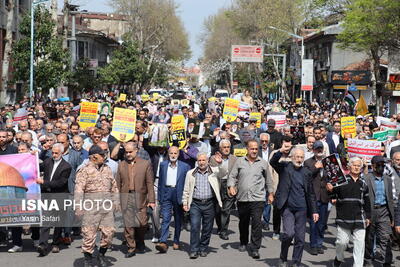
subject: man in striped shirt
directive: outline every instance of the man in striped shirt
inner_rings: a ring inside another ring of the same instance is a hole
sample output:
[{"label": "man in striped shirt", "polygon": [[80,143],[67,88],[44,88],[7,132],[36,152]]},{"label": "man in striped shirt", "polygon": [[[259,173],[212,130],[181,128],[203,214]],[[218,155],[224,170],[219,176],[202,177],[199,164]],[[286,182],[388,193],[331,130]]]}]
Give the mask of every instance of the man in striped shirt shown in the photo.
[{"label": "man in striped shirt", "polygon": [[354,245],[353,253],[354,263],[353,267],[362,267],[364,262],[365,240],[366,228],[369,224],[371,216],[371,209],[368,191],[368,187],[364,180],[360,178],[363,163],[361,159],[356,157],[354,157],[349,160],[350,177],[347,178],[347,184],[336,187],[334,187],[328,182],[326,188],[332,195],[331,199],[336,199],[336,204],[337,216],[336,220],[337,228],[336,251],[336,257],[333,266],[338,267],[344,262],[344,252],[346,249],[351,235],[352,236]]}]

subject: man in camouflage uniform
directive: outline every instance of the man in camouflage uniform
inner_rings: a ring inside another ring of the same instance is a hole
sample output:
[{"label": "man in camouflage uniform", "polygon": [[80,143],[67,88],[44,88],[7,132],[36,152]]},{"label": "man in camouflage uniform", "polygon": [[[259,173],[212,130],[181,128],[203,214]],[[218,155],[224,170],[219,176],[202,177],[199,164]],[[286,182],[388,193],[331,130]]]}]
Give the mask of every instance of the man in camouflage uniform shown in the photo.
[{"label": "man in camouflage uniform", "polygon": [[76,216],[83,216],[82,227],[82,233],[83,239],[82,250],[85,258],[84,267],[92,266],[92,256],[95,246],[97,231],[101,231],[101,237],[99,253],[99,266],[107,266],[105,260],[105,253],[112,243],[113,235],[115,231],[114,224],[114,217],[113,212],[119,205],[117,196],[118,191],[117,184],[114,178],[110,167],[104,164],[105,156],[105,151],[95,144],[89,149],[89,162],[79,170],[76,176],[75,195],[75,203],[81,203],[85,200],[112,200],[112,210],[109,209],[110,205],[108,201],[107,205],[100,205],[99,210],[96,205],[90,210],[76,209]]}]

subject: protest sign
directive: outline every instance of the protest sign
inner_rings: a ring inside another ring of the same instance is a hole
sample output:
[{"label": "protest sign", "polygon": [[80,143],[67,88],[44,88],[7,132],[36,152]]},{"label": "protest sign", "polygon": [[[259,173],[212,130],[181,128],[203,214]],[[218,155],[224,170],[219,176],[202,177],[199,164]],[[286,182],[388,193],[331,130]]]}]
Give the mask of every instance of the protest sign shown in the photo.
[{"label": "protest sign", "polygon": [[178,99],[175,99],[171,100],[172,105],[175,106],[179,106],[180,104],[180,100]]},{"label": "protest sign", "polygon": [[40,186],[35,182],[39,177],[39,166],[37,154],[25,153],[23,154],[0,155],[0,226],[11,226],[34,225],[41,225],[42,220],[41,211],[37,210],[31,211],[22,207],[27,200],[41,200]]},{"label": "protest sign", "polygon": [[373,135],[373,139],[376,139],[378,141],[386,141],[388,138],[388,131],[386,130],[387,131],[374,132]]},{"label": "protest sign", "polygon": [[109,103],[102,103],[101,106],[100,111],[100,115],[104,115],[109,116],[111,115],[111,104]]},{"label": "protest sign", "polygon": [[226,98],[225,101],[223,113],[223,117],[226,121],[230,122],[235,120],[238,114],[239,108],[239,103],[241,103],[237,100],[232,99],[230,98]]},{"label": "protest sign", "polygon": [[149,145],[151,146],[162,147],[166,147],[168,146],[169,130],[167,124],[161,123],[155,123],[150,126],[148,131],[149,137]]},{"label": "protest sign", "polygon": [[271,119],[273,119],[275,122],[276,123],[275,128],[279,128],[283,126],[286,122],[286,115],[284,114],[281,114],[277,115],[268,115],[267,117],[267,121]]},{"label": "protest sign", "polygon": [[141,100],[142,102],[146,102],[150,100],[150,96],[146,94],[142,94],[141,96]]},{"label": "protest sign", "polygon": [[342,117],[341,120],[341,134],[343,138],[345,134],[350,133],[352,138],[354,138],[356,135],[356,119],[354,116],[351,116],[347,117]]},{"label": "protest sign", "polygon": [[397,129],[397,123],[396,121],[392,121],[388,118],[378,116],[376,121],[379,127],[380,125],[381,129],[391,128],[392,129]]},{"label": "protest sign", "polygon": [[327,176],[328,180],[327,182],[331,184],[335,187],[336,187],[347,184],[347,180],[345,175],[344,175],[339,157],[337,154],[331,154],[331,155],[323,159],[322,162],[324,170],[325,175]]},{"label": "protest sign", "polygon": [[381,146],[382,146],[380,141],[369,140],[353,139],[348,139],[347,146],[349,158],[353,157],[366,158],[366,159],[369,163],[373,156],[377,155],[381,155]]},{"label": "protest sign", "polygon": [[127,95],[122,93],[121,93],[119,97],[119,101],[126,101]]},{"label": "protest sign", "polygon": [[24,108],[19,108],[16,112],[14,116],[14,117],[13,121],[14,125],[18,124],[19,122],[27,119],[28,111]]},{"label": "protest sign", "polygon": [[182,106],[189,106],[190,102],[188,99],[182,99],[180,102]]},{"label": "protest sign", "polygon": [[293,137],[292,136],[293,141],[297,144],[300,144],[305,143],[305,135],[304,126],[291,126],[290,129],[290,133],[291,133]]},{"label": "protest sign", "polygon": [[115,108],[114,111],[114,115],[112,133],[111,133],[118,141],[122,142],[126,142],[130,140],[134,137],[135,132],[136,120],[136,110],[127,109],[121,108]]},{"label": "protest sign", "polygon": [[207,100],[210,102],[214,102],[218,99],[215,97],[211,97]]},{"label": "protest sign", "polygon": [[256,127],[259,128],[261,127],[261,113],[257,112],[254,112],[250,113],[249,121],[250,120],[257,120]]},{"label": "protest sign", "polygon": [[80,118],[79,123],[82,130],[86,130],[87,127],[95,127],[98,116],[97,111],[98,113],[99,103],[89,102],[81,102],[80,114]]},{"label": "protest sign", "polygon": [[296,104],[301,104],[302,102],[302,98],[296,98]]},{"label": "protest sign", "polygon": [[172,146],[174,140],[178,141],[179,145],[179,148],[182,149],[186,146],[186,138],[185,121],[185,117],[182,115],[174,115],[171,119],[171,125],[169,137],[169,142],[170,146]]},{"label": "protest sign", "polygon": [[243,157],[247,155],[247,149],[241,149],[235,148],[234,151],[234,155],[237,157]]}]

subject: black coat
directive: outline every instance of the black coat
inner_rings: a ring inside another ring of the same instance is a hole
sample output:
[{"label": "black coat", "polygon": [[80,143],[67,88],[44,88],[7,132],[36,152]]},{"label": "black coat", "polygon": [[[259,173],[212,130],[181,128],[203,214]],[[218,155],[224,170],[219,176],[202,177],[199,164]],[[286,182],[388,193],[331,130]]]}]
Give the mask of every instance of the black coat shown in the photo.
[{"label": "black coat", "polygon": [[[272,157],[270,161],[271,165],[279,175],[279,181],[277,190],[275,196],[275,204],[278,209],[282,209],[286,204],[288,200],[291,188],[292,182],[292,175],[294,172],[294,166],[292,162],[279,161],[282,155],[281,151],[277,151]],[[317,213],[317,209],[315,195],[313,188],[312,181],[312,175],[310,171],[305,167],[301,167],[301,171],[303,175],[303,182],[305,191],[305,195],[307,206],[307,213],[309,217],[312,214]]]},{"label": "black coat", "polygon": [[50,179],[54,164],[54,160],[51,158],[47,158],[40,166],[40,170],[44,172],[43,178],[44,182],[41,186],[41,193],[68,193],[68,179],[70,175],[72,168],[69,163],[62,159],[55,172],[51,181]]}]

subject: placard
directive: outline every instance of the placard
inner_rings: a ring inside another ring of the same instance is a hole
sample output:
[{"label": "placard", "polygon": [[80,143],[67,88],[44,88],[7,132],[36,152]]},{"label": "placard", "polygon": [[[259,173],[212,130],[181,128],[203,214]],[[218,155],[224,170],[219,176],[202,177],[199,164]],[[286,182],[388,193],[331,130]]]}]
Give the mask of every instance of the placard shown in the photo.
[{"label": "placard", "polygon": [[122,93],[121,93],[119,97],[119,101],[126,101],[127,95]]},{"label": "placard", "polygon": [[150,96],[146,94],[142,94],[141,96],[141,100],[142,102],[146,102],[150,100]]},{"label": "placard", "polygon": [[223,113],[223,117],[226,121],[230,122],[235,120],[238,114],[240,101],[229,98],[226,98],[225,101]]},{"label": "placard", "polygon": [[267,121],[271,119],[273,119],[274,120],[276,124],[275,123],[275,128],[279,128],[283,126],[284,124],[285,126],[286,120],[286,115],[284,114],[280,115],[268,115],[267,117]]},{"label": "placard", "polygon": [[382,147],[381,141],[368,140],[354,139],[348,139],[348,152],[349,158],[356,157],[362,158],[360,159],[366,158],[367,162],[370,162],[373,156],[377,155],[381,155],[381,145]]},{"label": "placard", "polygon": [[181,101],[180,99],[180,104],[183,106],[189,106],[190,102],[188,99],[182,99]]},{"label": "placard", "polygon": [[234,155],[237,157],[243,157],[247,155],[247,149],[241,149],[235,148],[234,151]]},{"label": "placard", "polygon": [[82,130],[86,130],[89,127],[95,127],[98,116],[98,113],[99,103],[89,102],[81,102],[80,114],[80,118],[79,123]]},{"label": "placard", "polygon": [[331,154],[331,155],[323,159],[322,162],[324,170],[324,172],[328,179],[327,183],[329,183],[333,185],[333,187],[336,187],[344,185],[348,183],[346,177],[343,172],[340,160],[338,155],[336,154]]},{"label": "placard", "polygon": [[352,136],[353,139],[356,135],[356,117],[354,116],[350,116],[348,117],[342,117],[341,120],[341,134],[344,139],[344,137],[345,134],[350,133]]},{"label": "placard", "polygon": [[171,126],[169,136],[169,143],[171,147],[173,145],[173,141],[175,140],[179,142],[179,148],[182,149],[186,146],[186,138],[185,121],[185,117],[182,115],[174,115],[171,119]]},{"label": "placard", "polygon": [[121,142],[125,142],[129,141],[133,139],[135,133],[136,119],[136,110],[134,109],[115,108],[114,111],[113,126],[111,135],[113,135],[117,140]]}]

